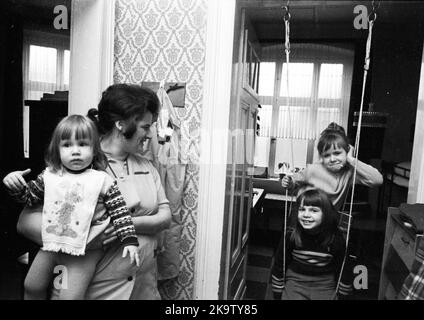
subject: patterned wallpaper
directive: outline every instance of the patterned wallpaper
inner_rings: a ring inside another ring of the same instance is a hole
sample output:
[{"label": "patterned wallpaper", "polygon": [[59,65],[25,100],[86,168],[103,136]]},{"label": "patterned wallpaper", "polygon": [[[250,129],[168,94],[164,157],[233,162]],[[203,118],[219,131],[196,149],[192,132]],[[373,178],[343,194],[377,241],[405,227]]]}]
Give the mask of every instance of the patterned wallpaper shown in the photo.
[{"label": "patterned wallpaper", "polygon": [[182,234],[181,255],[182,263],[180,275],[177,280],[170,280],[161,285],[160,290],[164,299],[174,299],[185,300],[193,298],[195,244],[199,172],[198,160],[199,156],[199,133],[202,104],[202,96],[205,54],[206,20],[206,0],[116,0],[114,83],[139,83],[146,81],[186,82],[185,108],[175,108],[182,123],[182,137],[189,163],[186,171],[182,215],[184,225]]}]

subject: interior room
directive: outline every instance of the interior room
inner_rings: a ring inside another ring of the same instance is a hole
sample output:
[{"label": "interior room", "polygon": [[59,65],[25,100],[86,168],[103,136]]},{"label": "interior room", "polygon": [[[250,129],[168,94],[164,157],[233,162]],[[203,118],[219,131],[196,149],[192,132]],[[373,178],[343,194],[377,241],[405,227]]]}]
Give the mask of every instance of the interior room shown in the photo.
[{"label": "interior room", "polygon": [[[346,127],[351,145],[355,143],[363,80],[368,28],[360,29],[355,28],[354,20],[359,11],[354,11],[355,6],[367,4],[353,1],[289,1],[290,19],[283,7],[271,2],[253,1],[239,1],[240,6],[245,8],[245,21],[254,50],[260,62],[257,94],[260,106],[258,114],[259,131],[256,136],[253,187],[261,192],[260,204],[251,213],[246,297],[252,299],[271,299],[269,267],[273,264],[273,255],[283,230],[286,196],[280,186],[281,177],[293,166],[296,173],[308,164],[319,160],[317,149],[319,134],[332,121]],[[368,188],[357,186],[354,197],[352,234],[358,246],[358,263],[368,267],[369,290],[355,290],[354,299],[378,299],[388,207],[396,207],[407,202],[408,190],[421,71],[423,42],[422,5],[417,2],[401,2],[390,1],[380,3],[372,35],[371,61],[365,85],[359,159],[378,168],[383,175],[384,181],[380,187]],[[290,97],[287,101],[285,37],[285,20],[290,22]]]},{"label": "interior room", "polygon": [[[178,237],[175,241],[178,270],[172,278],[155,281],[162,300],[273,300],[272,273],[279,241],[286,230],[285,215],[292,213],[298,191],[282,187],[282,178],[301,172],[310,165],[322,161],[317,148],[321,132],[333,121],[344,128],[351,146],[357,146],[358,159],[378,170],[383,180],[381,185],[369,188],[359,184],[348,195],[341,211],[353,217],[347,226],[356,264],[365,268],[366,274],[361,287],[354,290],[349,300],[397,299],[405,279],[411,270],[420,239],[424,196],[424,52],[424,4],[418,1],[188,0],[8,0],[0,2],[0,149],[0,175],[2,180],[10,171],[31,169],[25,180],[35,179],[45,167],[44,157],[53,129],[62,118],[72,114],[86,115],[89,109],[97,107],[103,91],[111,85],[135,84],[152,89],[158,96],[161,89],[169,99],[166,126],[167,133],[161,142],[162,147],[172,141],[172,133],[178,132],[180,173],[178,191],[165,195],[172,201],[173,221],[177,226]],[[17,228],[24,205],[14,202],[3,182],[0,188],[0,255],[0,300],[19,300],[24,298],[24,282],[39,247]],[[130,283],[134,276],[124,276]],[[160,251],[155,247],[154,260]]]}]

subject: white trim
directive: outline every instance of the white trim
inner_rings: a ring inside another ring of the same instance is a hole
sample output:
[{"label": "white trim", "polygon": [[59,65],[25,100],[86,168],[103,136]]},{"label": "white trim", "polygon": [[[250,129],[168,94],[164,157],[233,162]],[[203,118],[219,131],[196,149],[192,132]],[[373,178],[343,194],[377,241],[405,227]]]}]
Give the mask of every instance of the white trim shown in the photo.
[{"label": "white trim", "polygon": [[101,85],[102,91],[106,89],[109,86],[113,84],[114,58],[114,47],[115,25],[115,0],[104,1],[103,28],[103,37],[102,58],[103,64],[101,81]]},{"label": "white trim", "polygon": [[226,168],[226,161],[216,162],[217,156],[221,159],[227,159],[228,134],[223,136],[216,132],[228,133],[230,108],[233,36],[235,13],[235,0],[208,0],[205,70],[201,127],[202,134],[200,147],[201,151],[201,156],[199,186],[199,195],[195,259],[194,286],[194,299],[218,299],[223,232]]},{"label": "white trim", "polygon": [[421,68],[421,73],[419,85],[419,89],[417,111],[415,126],[414,142],[413,147],[413,151],[411,163],[411,169],[409,181],[408,198],[408,204],[420,203],[424,203],[424,51],[423,53]]},{"label": "white trim", "polygon": [[69,114],[73,113],[86,114],[89,108],[97,107],[102,91],[113,82],[114,33],[115,17],[115,0],[72,0],[72,7],[71,34],[71,47],[69,97]]}]

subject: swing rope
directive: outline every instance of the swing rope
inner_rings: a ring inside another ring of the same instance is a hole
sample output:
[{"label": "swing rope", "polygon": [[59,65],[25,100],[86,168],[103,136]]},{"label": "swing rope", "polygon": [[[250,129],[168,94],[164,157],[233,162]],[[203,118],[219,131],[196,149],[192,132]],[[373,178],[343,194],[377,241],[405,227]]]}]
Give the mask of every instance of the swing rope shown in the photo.
[{"label": "swing rope", "polygon": [[[284,23],[285,27],[285,45],[286,67],[286,103],[288,110],[288,117],[290,140],[291,157],[291,161],[290,168],[293,169],[294,167],[294,158],[293,147],[292,128],[291,118],[290,103],[289,78],[290,47],[290,21],[291,17],[290,13],[289,6],[290,1],[288,0],[286,6],[283,6],[284,13],[283,18]],[[288,188],[286,188],[285,195],[285,201],[284,222],[283,237],[284,241],[283,252],[283,280],[285,284],[286,266],[286,242],[287,228],[288,206],[289,197],[288,192]],[[290,211],[291,213],[292,203],[290,200]],[[286,174],[290,174],[288,171]]]},{"label": "swing rope", "polygon": [[346,260],[348,252],[349,241],[351,225],[353,205],[355,186],[357,174],[357,167],[359,151],[361,129],[364,99],[368,71],[369,69],[373,27],[374,23],[377,18],[377,14],[376,12],[379,6],[379,2],[372,1],[372,12],[368,17],[369,25],[369,29],[368,36],[366,44],[366,49],[363,81],[361,98],[359,114],[354,150],[354,156],[355,160],[352,184],[351,196],[349,208],[347,231],[346,237],[345,252],[337,283],[335,294],[336,296],[339,289],[340,284]]}]

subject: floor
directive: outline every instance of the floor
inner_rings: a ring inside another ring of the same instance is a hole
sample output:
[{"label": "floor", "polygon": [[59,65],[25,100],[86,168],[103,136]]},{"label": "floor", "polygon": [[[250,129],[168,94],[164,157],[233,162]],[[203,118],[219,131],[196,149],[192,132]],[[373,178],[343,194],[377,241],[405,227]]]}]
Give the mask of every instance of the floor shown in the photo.
[{"label": "floor", "polygon": [[270,282],[270,273],[271,267],[273,263],[273,249],[269,247],[259,246],[249,246],[249,250],[247,272],[247,279],[246,284],[247,288],[246,295],[246,299],[259,300],[272,300],[272,292]]}]

